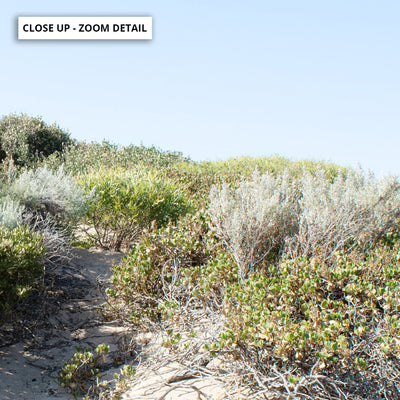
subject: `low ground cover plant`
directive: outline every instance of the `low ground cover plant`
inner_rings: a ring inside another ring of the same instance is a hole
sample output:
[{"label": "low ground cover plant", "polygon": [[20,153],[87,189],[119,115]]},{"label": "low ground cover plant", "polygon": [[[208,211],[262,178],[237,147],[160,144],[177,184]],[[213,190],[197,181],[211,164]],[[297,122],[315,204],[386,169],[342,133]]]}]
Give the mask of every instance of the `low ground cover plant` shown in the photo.
[{"label": "low ground cover plant", "polygon": [[96,385],[101,377],[100,371],[106,360],[106,355],[109,351],[109,346],[103,343],[94,349],[86,348],[88,349],[77,348],[77,352],[72,357],[70,362],[64,363],[59,378],[61,386],[68,388],[75,398],[86,393],[91,386]]},{"label": "low ground cover plant", "polygon": [[266,273],[254,273],[245,280],[228,285],[224,297],[224,311],[227,323],[225,332],[221,334],[219,342],[212,347],[213,352],[226,351],[231,355],[235,353],[263,375],[263,383],[266,388],[269,382],[275,380],[274,390],[276,397],[296,390],[300,399],[312,394],[313,398],[341,398],[343,392],[349,398],[370,398],[371,392],[375,393],[373,398],[398,398],[400,394],[400,381],[396,378],[400,370],[400,324],[398,315],[400,294],[399,273],[399,243],[392,247],[382,243],[363,253],[355,250],[349,254],[337,253],[328,265],[316,257],[291,259],[270,267]]},{"label": "low ground cover plant", "polygon": [[172,308],[188,297],[186,291],[181,284],[184,269],[198,267],[204,264],[216,254],[217,244],[213,234],[208,228],[204,214],[200,212],[194,215],[188,215],[180,220],[177,224],[171,223],[164,227],[146,230],[139,242],[135,244],[119,264],[112,268],[113,275],[110,280],[111,286],[107,289],[112,315],[118,315],[123,320],[133,324],[143,324],[143,321],[151,322],[160,320],[164,312],[168,313],[167,309]]}]

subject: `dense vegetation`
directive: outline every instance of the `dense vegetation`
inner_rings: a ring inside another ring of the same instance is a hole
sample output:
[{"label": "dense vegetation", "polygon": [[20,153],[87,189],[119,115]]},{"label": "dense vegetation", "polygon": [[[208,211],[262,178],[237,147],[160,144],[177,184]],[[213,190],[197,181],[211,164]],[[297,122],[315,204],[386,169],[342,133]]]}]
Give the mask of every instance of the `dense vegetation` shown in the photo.
[{"label": "dense vegetation", "polygon": [[68,133],[55,124],[49,125],[44,122],[40,117],[32,117],[25,114],[18,115],[16,114],[10,114],[3,117],[0,121],[0,161],[7,159],[19,165],[31,165],[35,162],[39,161],[56,152],[61,152],[65,146],[72,144],[72,140]]},{"label": "dense vegetation", "polygon": [[[111,281],[107,289],[108,303],[105,314],[137,329],[157,328],[165,333],[165,346],[188,366],[206,366],[214,359],[224,360],[237,374],[236,386],[246,387],[261,398],[336,399],[400,399],[400,284],[400,183],[395,177],[377,179],[362,172],[322,162],[289,160],[281,157],[232,159],[227,161],[196,163],[178,153],[140,146],[119,147],[108,143],[67,143],[61,148],[53,148],[52,154],[40,146],[28,149],[28,153],[7,151],[21,166],[3,163],[0,211],[0,285],[1,313],[26,293],[43,270],[44,263],[59,262],[57,256],[65,254],[77,226],[86,233],[86,243],[125,251],[121,264],[113,266]],[[65,367],[63,377],[65,386],[75,375]],[[5,120],[18,126],[21,122],[13,116]]]}]

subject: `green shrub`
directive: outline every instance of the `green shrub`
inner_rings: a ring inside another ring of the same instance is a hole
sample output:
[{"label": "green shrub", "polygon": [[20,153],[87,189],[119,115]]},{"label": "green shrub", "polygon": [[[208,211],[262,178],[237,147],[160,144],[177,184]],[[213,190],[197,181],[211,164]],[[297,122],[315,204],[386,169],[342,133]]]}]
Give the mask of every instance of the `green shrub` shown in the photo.
[{"label": "green shrub", "polygon": [[68,134],[55,124],[48,125],[39,117],[34,117],[23,114],[10,114],[3,117],[0,121],[0,162],[7,157],[11,158],[17,165],[28,165],[35,161],[40,160],[55,152],[61,152],[65,146],[73,143]]},{"label": "green shrub", "polygon": [[202,265],[214,256],[217,246],[213,233],[208,229],[207,222],[202,213],[194,215],[188,215],[180,220],[177,224],[170,224],[163,228],[146,231],[139,243],[135,244],[131,250],[123,259],[119,265],[112,267],[113,274],[110,280],[111,286],[107,289],[107,293],[113,306],[112,311],[114,315],[117,311],[124,319],[128,319],[135,323],[147,318],[153,319],[161,316],[162,312],[158,307],[167,300],[180,301],[181,297],[187,297],[186,289],[181,284],[181,278],[189,274],[188,270],[192,270]]},{"label": "green shrub", "polygon": [[102,171],[86,175],[81,178],[81,182],[87,193],[91,193],[93,197],[87,215],[86,222],[96,230],[95,240],[102,246],[109,246],[118,250],[124,245],[129,247],[144,227],[149,229],[153,222],[159,227],[164,226],[170,221],[176,222],[180,216],[185,214],[189,208],[184,190],[172,181],[155,172],[150,172],[139,170],[124,171],[120,170]]},{"label": "green shrub", "polygon": [[43,273],[43,266],[41,262],[45,251],[41,235],[34,233],[26,226],[19,226],[14,229],[10,230],[0,226],[0,313],[6,312],[14,303],[28,294],[35,279]]}]

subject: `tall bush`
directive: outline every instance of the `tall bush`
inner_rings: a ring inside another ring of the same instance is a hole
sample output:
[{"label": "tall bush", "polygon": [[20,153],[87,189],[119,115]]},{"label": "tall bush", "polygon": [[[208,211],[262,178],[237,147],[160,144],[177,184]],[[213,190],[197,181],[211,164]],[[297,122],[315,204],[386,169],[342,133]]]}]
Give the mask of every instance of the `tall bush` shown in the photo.
[{"label": "tall bush", "polygon": [[72,144],[72,141],[68,133],[55,124],[49,125],[44,122],[40,117],[35,117],[24,114],[10,114],[3,117],[0,121],[0,161],[2,161],[7,157],[19,165],[28,165],[33,162],[44,158],[55,152],[61,152],[66,145]]}]

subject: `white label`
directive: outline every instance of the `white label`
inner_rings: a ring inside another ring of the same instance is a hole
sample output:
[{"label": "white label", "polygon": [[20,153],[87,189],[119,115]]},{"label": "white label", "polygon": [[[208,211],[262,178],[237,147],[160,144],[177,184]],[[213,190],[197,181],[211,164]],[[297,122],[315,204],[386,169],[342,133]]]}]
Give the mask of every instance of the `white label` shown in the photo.
[{"label": "white label", "polygon": [[152,17],[18,17],[18,40],[147,40],[152,39]]}]

